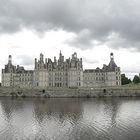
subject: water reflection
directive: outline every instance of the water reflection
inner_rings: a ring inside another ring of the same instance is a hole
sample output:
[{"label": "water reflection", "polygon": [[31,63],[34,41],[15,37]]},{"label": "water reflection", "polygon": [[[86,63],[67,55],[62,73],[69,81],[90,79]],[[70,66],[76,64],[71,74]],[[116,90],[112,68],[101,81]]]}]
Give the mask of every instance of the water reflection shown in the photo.
[{"label": "water reflection", "polygon": [[34,114],[37,121],[38,119],[38,122],[42,122],[44,118],[52,118],[53,115],[53,118],[59,119],[59,121],[63,121],[68,118],[69,118],[74,121],[78,120],[82,114],[81,105],[82,107],[82,101],[78,99],[68,99],[64,98],[66,99],[43,99],[38,101],[34,100],[33,102],[34,108]]},{"label": "water reflection", "polygon": [[62,140],[122,140],[130,140],[132,139],[139,140],[140,134],[139,135],[140,129],[140,98],[95,98],[91,99],[65,98],[55,98],[51,99],[39,98],[0,98],[0,140]]}]

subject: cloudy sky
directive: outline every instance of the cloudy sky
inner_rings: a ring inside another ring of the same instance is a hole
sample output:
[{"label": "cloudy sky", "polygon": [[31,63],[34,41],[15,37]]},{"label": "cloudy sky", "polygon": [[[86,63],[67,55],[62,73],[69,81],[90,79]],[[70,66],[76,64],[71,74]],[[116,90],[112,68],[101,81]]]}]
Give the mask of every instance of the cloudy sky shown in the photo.
[{"label": "cloudy sky", "polygon": [[102,67],[103,64],[109,64],[109,56],[110,52],[114,52],[115,61],[117,65],[121,67],[122,73],[126,73],[127,76],[131,77],[136,74],[140,72],[140,0],[71,0],[1,0],[0,3],[0,69],[2,69],[7,62],[8,55],[11,54],[13,57],[13,62],[15,65],[19,64],[24,65],[26,69],[33,69],[34,58],[39,56],[42,51],[45,57],[53,58],[55,55],[58,59],[59,52],[61,49],[63,54],[66,58],[70,57],[73,52],[77,52],[79,57],[83,57],[83,62],[84,68],[91,68]]}]

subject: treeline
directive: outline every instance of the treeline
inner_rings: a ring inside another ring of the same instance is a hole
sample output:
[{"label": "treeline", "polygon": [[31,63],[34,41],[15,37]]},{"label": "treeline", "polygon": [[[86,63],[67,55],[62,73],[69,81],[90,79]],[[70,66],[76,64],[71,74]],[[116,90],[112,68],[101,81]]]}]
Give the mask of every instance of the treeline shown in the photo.
[{"label": "treeline", "polygon": [[133,80],[132,80],[129,78],[124,75],[126,74],[121,74],[121,81],[122,85],[129,84],[130,83],[134,83],[135,84],[140,83],[140,77],[137,75],[134,76]]}]

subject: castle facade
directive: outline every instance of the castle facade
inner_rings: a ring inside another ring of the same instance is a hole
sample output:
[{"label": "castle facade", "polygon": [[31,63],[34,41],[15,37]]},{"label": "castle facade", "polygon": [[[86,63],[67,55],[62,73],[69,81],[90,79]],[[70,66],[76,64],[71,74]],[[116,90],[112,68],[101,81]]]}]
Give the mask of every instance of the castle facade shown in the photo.
[{"label": "castle facade", "polygon": [[35,58],[34,66],[34,70],[25,70],[23,66],[19,66],[19,65],[16,66],[12,64],[12,57],[10,54],[8,59],[8,63],[2,71],[2,86],[9,87],[9,86],[18,87],[67,87],[71,88],[76,87],[88,87],[109,86],[117,86],[121,85],[121,74],[120,67],[118,67],[114,61],[114,56],[112,52],[110,55],[110,61],[108,65],[103,65],[102,69],[98,68],[94,69],[85,69],[84,71],[83,67],[82,58],[78,58],[76,53],[72,54],[71,58],[65,59],[61,52],[61,50],[59,56],[58,61],[55,56],[53,61],[49,58],[45,58],[44,60],[44,56],[41,52],[40,57],[38,60]]}]

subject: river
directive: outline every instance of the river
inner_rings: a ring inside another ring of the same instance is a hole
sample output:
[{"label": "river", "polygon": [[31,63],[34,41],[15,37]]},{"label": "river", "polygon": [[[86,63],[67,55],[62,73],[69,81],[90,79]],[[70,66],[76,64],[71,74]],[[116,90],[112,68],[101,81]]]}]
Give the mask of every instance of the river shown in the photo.
[{"label": "river", "polygon": [[136,97],[122,98],[117,97],[115,98],[22,98],[0,97],[0,140],[140,140],[140,98]]}]

